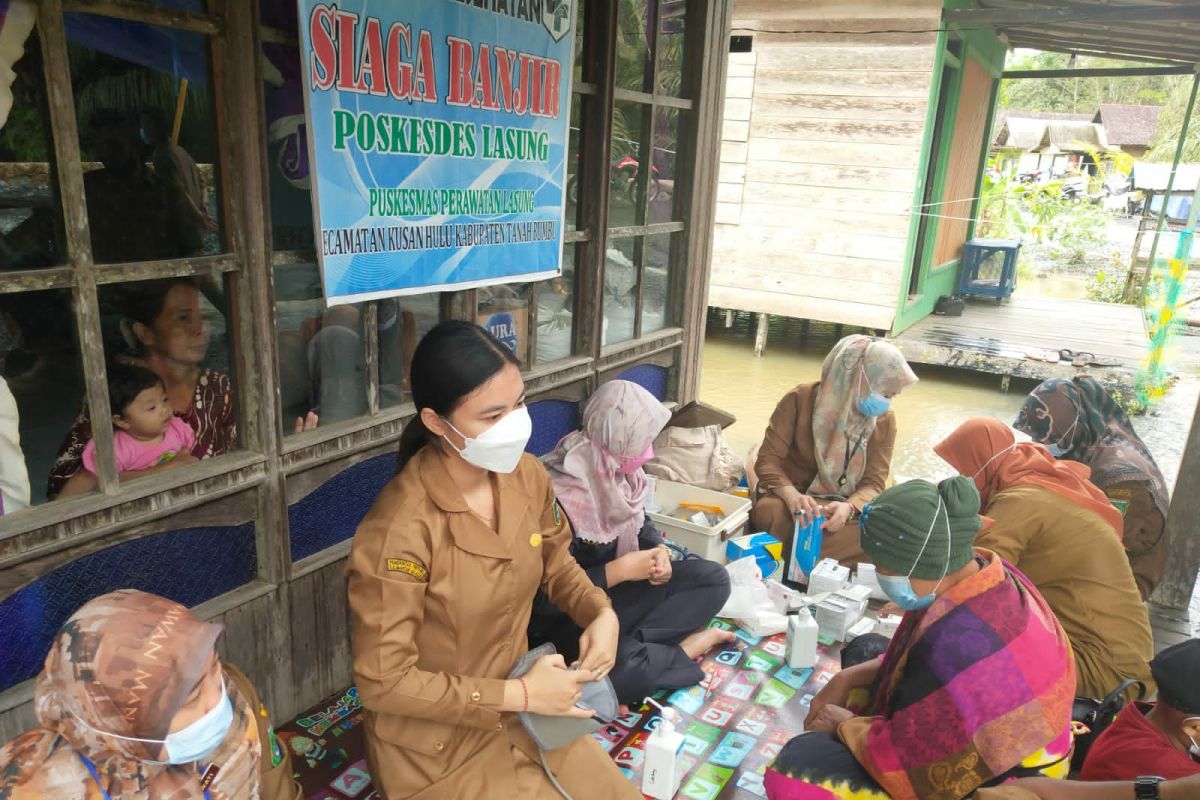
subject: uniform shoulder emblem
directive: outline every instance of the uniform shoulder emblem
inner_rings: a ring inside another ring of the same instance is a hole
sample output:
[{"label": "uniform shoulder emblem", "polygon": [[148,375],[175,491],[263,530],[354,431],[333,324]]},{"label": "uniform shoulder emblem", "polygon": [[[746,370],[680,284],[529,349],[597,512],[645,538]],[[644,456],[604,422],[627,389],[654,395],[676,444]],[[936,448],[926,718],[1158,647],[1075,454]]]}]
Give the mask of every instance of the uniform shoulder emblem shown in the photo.
[{"label": "uniform shoulder emblem", "polygon": [[417,580],[424,581],[428,580],[428,570],[423,566],[415,562],[410,560],[390,558],[386,560],[386,568],[388,572],[400,572],[408,574]]},{"label": "uniform shoulder emblem", "polygon": [[562,521],[562,513],[559,504],[556,499],[552,505],[553,520],[555,525],[561,525]]}]

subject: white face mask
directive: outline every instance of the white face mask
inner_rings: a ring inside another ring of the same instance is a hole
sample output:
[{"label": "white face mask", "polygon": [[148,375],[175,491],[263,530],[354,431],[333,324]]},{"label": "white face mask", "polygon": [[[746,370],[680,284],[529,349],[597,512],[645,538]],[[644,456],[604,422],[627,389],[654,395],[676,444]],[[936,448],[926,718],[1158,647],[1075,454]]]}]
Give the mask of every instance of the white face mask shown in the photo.
[{"label": "white face mask", "polygon": [[1014,442],[995,454],[984,463],[982,467],[972,476],[972,480],[977,480],[985,471],[990,464],[1016,447],[1018,442],[1014,441]]},{"label": "white face mask", "polygon": [[181,730],[167,735],[165,740],[130,737],[98,729],[77,718],[81,725],[99,734],[119,739],[166,746],[166,762],[149,762],[177,765],[201,761],[218,747],[228,733],[233,721],[232,703],[227,693],[222,675],[221,695],[216,705],[197,720]]},{"label": "white face mask", "polygon": [[[1200,760],[1200,744],[1197,743],[1195,739],[1189,736],[1189,740],[1191,744],[1189,750],[1190,755]],[[1184,720],[1185,724],[1193,721],[1200,720],[1200,717],[1189,717]]]},{"label": "white face mask", "polygon": [[503,417],[480,435],[474,438],[467,437],[445,418],[446,424],[463,438],[464,445],[460,450],[448,436],[443,437],[467,463],[492,472],[506,474],[512,473],[518,465],[532,432],[532,422],[526,407],[521,406]]}]

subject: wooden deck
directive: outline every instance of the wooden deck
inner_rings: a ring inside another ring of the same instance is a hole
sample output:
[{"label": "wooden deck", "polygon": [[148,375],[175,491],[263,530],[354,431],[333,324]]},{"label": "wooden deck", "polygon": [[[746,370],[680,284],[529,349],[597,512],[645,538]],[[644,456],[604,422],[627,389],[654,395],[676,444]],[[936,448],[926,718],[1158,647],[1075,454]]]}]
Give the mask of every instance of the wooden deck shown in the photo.
[{"label": "wooden deck", "polygon": [[[1040,381],[1055,377],[1069,378],[1084,371],[1110,386],[1131,386],[1147,352],[1148,339],[1141,311],[1132,306],[1022,296],[1018,294],[1001,304],[988,300],[968,301],[961,317],[928,316],[893,340],[910,362],[954,367],[999,375]],[[1034,351],[1059,351],[1063,348],[1116,360],[1116,366],[1092,366],[1077,369],[1067,362],[1049,363],[1028,358],[1027,354]]]}]

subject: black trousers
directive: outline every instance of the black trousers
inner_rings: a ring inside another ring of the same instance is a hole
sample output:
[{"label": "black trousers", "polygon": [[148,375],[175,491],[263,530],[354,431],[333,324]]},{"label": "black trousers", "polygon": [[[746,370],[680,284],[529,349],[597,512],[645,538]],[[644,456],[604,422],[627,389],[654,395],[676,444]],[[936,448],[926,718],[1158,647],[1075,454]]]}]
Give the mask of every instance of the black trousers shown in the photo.
[{"label": "black trousers", "polygon": [[645,581],[622,583],[608,591],[620,625],[616,664],[610,676],[620,703],[632,704],[661,689],[693,686],[703,680],[703,670],[678,647],[686,637],[707,625],[728,599],[730,588],[728,574],[723,565],[707,560],[690,559],[672,563],[672,579],[664,585],[654,586]]}]

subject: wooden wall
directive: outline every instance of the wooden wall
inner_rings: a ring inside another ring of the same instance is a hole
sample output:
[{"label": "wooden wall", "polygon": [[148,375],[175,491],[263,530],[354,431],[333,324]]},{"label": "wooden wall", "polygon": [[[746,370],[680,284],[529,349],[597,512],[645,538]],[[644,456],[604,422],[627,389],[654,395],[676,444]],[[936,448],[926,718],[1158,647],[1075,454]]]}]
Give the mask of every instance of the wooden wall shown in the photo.
[{"label": "wooden wall", "polygon": [[[886,329],[892,326],[904,270],[910,215],[917,180],[936,46],[941,7],[939,0],[901,0],[889,3],[842,0],[735,0],[733,34],[753,36],[753,53],[730,55],[709,305]],[[872,33],[900,29],[906,33]]]},{"label": "wooden wall", "polygon": [[952,133],[953,138],[942,197],[946,198],[937,208],[937,213],[945,215],[938,226],[932,264],[938,266],[954,261],[960,257],[970,229],[970,221],[975,205],[974,198],[978,182],[979,162],[991,111],[994,79],[983,65],[974,58],[969,57],[964,61],[962,83]]}]

